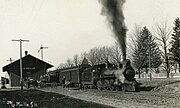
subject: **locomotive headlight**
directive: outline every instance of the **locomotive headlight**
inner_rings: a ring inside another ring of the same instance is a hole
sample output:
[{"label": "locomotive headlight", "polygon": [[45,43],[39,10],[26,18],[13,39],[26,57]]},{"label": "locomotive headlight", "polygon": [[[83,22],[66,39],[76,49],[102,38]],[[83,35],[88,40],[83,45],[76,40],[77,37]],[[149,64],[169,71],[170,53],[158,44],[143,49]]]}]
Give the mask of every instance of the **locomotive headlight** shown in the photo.
[{"label": "locomotive headlight", "polygon": [[97,71],[93,69],[92,72],[96,72]]}]

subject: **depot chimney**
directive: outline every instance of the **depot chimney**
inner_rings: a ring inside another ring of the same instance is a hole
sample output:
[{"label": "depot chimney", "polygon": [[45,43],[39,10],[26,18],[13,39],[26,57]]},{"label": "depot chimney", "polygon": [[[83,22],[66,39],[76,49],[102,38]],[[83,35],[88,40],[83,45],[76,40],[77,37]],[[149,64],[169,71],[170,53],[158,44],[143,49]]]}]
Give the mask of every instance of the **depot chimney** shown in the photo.
[{"label": "depot chimney", "polygon": [[25,51],[25,56],[29,55],[28,54],[28,51]]}]

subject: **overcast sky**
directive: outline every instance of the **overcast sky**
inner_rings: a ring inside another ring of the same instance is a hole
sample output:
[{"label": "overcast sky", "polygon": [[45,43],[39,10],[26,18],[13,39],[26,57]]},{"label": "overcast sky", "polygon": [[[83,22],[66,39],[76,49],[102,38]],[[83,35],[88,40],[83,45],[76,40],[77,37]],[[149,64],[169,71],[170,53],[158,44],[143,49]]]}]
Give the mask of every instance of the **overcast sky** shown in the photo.
[{"label": "overcast sky", "polygon": [[[31,42],[23,42],[23,57],[25,49],[32,55],[36,57],[41,58],[40,53],[37,52],[41,44],[48,47],[48,49],[44,50],[44,60],[56,66],[61,63],[64,63],[68,58],[72,58],[74,54],[79,54],[92,48],[98,46],[108,45],[112,45],[115,41],[113,37],[113,33],[109,29],[105,16],[101,16],[101,4],[96,0],[0,0],[0,52],[1,50],[0,57],[0,74],[2,74],[2,67],[9,64],[8,59],[11,58],[15,60],[19,59],[19,43],[10,41],[13,39],[27,39]],[[128,29],[128,34],[132,30],[134,25],[137,24],[145,25],[149,28],[152,28],[154,24],[161,21],[165,19],[169,22],[171,27],[175,18],[180,17],[180,0],[127,0],[124,6],[125,23]]]}]

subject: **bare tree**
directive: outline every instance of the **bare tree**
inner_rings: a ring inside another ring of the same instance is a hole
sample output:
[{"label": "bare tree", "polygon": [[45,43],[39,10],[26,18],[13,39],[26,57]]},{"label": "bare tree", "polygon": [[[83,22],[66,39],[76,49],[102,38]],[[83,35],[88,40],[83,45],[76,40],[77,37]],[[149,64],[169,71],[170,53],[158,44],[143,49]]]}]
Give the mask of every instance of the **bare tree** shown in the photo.
[{"label": "bare tree", "polygon": [[108,51],[109,52],[108,56],[109,54],[109,58],[111,62],[117,63],[121,62],[121,58],[122,60],[121,55],[121,51],[120,46],[116,41],[115,44],[111,47],[110,47]]},{"label": "bare tree", "polygon": [[89,61],[91,65],[95,65],[105,63],[108,57],[109,57],[110,49],[109,47],[105,46],[101,47],[95,47],[89,50],[88,55],[87,53],[87,58]]},{"label": "bare tree", "polygon": [[128,38],[129,40],[127,44],[127,47],[128,51],[130,54],[131,56],[134,52],[136,48],[137,50],[137,42],[139,38],[141,35],[142,26],[137,24],[135,24],[134,27],[133,31],[129,34],[129,37],[131,38]]},{"label": "bare tree", "polygon": [[86,58],[87,54],[85,51],[83,54],[82,52],[80,56],[77,54],[74,55],[72,60],[71,58],[70,60],[70,58],[65,61],[67,62],[63,63],[60,63],[58,67],[55,68],[57,69],[61,69],[70,67],[75,66],[81,65],[82,62],[85,56]]},{"label": "bare tree", "polygon": [[97,62],[98,60],[97,55],[97,51],[98,51],[97,47],[90,49],[87,55],[87,57],[91,65],[95,65],[99,63]]},{"label": "bare tree", "polygon": [[66,67],[72,67],[74,65],[72,60],[70,58],[68,59],[67,60],[65,64],[66,64]]},{"label": "bare tree", "polygon": [[79,63],[80,59],[79,61],[79,55],[77,54],[76,53],[73,57],[73,61],[75,66],[78,66],[80,62]]},{"label": "bare tree", "polygon": [[109,56],[109,47],[105,46],[101,47],[99,47],[97,51],[98,64],[99,63],[105,63],[107,60]]},{"label": "bare tree", "polygon": [[169,45],[168,44],[169,38],[172,32],[171,27],[170,28],[167,24],[167,21],[164,21],[164,22],[160,24],[156,24],[155,27],[154,32],[156,37],[154,38],[161,43],[159,45],[163,50],[162,56],[164,60],[166,65],[165,64],[165,69],[167,74],[167,78],[169,78],[170,69],[169,62],[168,54],[168,50],[167,50]]},{"label": "bare tree", "polygon": [[61,69],[66,68],[66,64],[65,63],[61,63],[55,68],[57,69]]}]

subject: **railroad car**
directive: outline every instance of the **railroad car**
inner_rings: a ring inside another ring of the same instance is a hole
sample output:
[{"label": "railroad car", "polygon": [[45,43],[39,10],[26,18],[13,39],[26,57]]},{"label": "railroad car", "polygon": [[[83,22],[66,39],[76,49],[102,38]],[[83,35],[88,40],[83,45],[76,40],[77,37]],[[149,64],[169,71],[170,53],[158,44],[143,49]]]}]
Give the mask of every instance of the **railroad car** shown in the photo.
[{"label": "railroad car", "polygon": [[56,71],[51,71],[47,73],[47,82],[50,83],[60,83],[59,78],[59,74],[58,70],[54,70]]},{"label": "railroad car", "polygon": [[91,66],[89,65],[78,65],[80,66],[69,67],[71,68],[60,69],[59,72],[59,78],[61,83],[65,76],[66,80],[66,84],[70,84],[72,86],[79,86],[79,87],[83,84],[81,82],[82,80],[81,76],[82,72],[87,68]]},{"label": "railroad car", "polygon": [[59,73],[58,70],[53,70],[55,71],[51,71],[46,74],[40,76],[40,80],[37,82],[39,83],[39,87],[44,87],[49,86],[53,87],[54,86],[60,85],[59,77]]}]

